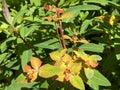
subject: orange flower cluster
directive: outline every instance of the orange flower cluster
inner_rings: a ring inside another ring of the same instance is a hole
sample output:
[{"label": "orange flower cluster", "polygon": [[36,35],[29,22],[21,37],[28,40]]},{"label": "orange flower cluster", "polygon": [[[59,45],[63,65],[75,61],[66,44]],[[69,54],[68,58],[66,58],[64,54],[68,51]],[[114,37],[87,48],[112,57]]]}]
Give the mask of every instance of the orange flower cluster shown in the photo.
[{"label": "orange flower cluster", "polygon": [[48,20],[49,21],[53,21],[51,20],[56,21],[60,19],[60,18],[57,17],[57,14],[61,14],[64,13],[64,10],[60,8],[53,6],[49,5],[45,5],[44,8],[46,10],[48,10],[54,13],[57,13],[55,15],[46,17],[44,19]]},{"label": "orange flower cluster", "polygon": [[60,8],[58,8],[54,6],[49,5],[45,5],[44,8],[46,10],[48,10],[52,12],[63,13],[64,13],[64,10]]},{"label": "orange flower cluster", "polygon": [[26,65],[24,68],[25,72],[27,76],[28,82],[32,82],[37,79],[39,73],[39,69],[42,63],[42,62],[39,58],[33,57],[32,56],[30,60],[31,66],[30,65]]}]

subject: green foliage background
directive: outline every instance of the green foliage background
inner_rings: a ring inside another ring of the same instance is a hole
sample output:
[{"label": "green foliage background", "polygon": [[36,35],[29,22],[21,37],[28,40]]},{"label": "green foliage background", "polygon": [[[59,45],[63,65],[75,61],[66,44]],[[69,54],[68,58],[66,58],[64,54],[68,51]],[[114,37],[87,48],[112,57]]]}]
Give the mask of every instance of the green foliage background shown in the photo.
[{"label": "green foliage background", "polygon": [[[76,46],[83,49],[84,50],[89,53],[95,53],[100,55],[103,59],[98,63],[100,63],[97,69],[111,82],[111,86],[109,87],[100,87],[99,90],[119,90],[120,88],[120,32],[120,24],[119,20],[120,16],[120,1],[118,0],[60,0],[59,5],[59,7],[63,8],[66,12],[71,12],[74,16],[75,17],[63,19],[63,29],[65,30],[65,34],[71,37],[73,36],[73,33],[75,29],[79,35],[80,39],[85,38],[91,43],[87,44],[83,44],[79,43]],[[24,43],[19,36],[15,35],[10,24],[7,22],[3,14],[2,4],[1,2],[3,1],[0,1],[0,90],[60,90],[57,86],[62,86],[60,87],[66,86],[65,89],[60,89],[63,90],[76,90],[75,88],[71,87],[68,83],[64,83],[64,85],[56,81],[52,81],[48,79],[44,79],[39,77],[35,82],[22,85],[16,82],[23,78],[21,74],[22,72],[23,74],[23,68],[29,61],[30,57],[34,54],[30,48],[24,44]],[[22,38],[29,42],[43,61],[43,63],[54,63],[50,60],[49,55],[49,53],[55,50],[58,50],[62,49],[57,38],[55,23],[51,21],[44,20],[43,18],[47,16],[52,15],[52,13],[43,9],[44,5],[48,4],[50,5],[54,5],[55,0],[6,0],[10,11],[11,17],[11,22],[19,31]],[[72,46],[74,46],[72,42],[66,41],[66,43],[67,47],[70,51]],[[96,17],[103,16],[104,16],[107,11],[108,16],[107,19],[99,19]],[[111,25],[109,20],[112,16],[115,17],[114,24]],[[86,85],[86,90],[91,90],[93,89]]]}]

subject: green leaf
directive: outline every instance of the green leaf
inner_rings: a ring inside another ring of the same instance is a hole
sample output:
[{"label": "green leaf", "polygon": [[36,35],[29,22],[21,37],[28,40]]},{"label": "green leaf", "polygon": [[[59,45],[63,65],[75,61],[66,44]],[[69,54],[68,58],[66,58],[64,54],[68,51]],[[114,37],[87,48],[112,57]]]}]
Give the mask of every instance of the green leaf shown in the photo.
[{"label": "green leaf", "polygon": [[99,61],[103,58],[101,56],[97,55],[93,55],[89,56],[90,61],[91,60],[95,60]]},{"label": "green leaf", "polygon": [[79,47],[80,48],[86,51],[89,51],[102,53],[104,49],[103,45],[100,45],[92,43],[87,43],[89,44],[84,44]]},{"label": "green leaf", "polygon": [[28,11],[26,6],[23,6],[21,10],[17,13],[13,20],[12,24],[14,25],[19,19],[21,20],[20,23],[22,20],[21,16],[22,18],[24,14]]},{"label": "green leaf", "polygon": [[117,60],[120,60],[120,45],[118,44],[116,44],[115,47],[115,52]]},{"label": "green leaf", "polygon": [[[106,77],[105,77],[98,71],[94,69],[94,76],[88,80],[90,83],[92,81],[96,84],[102,86],[111,86],[111,84]],[[91,81],[89,81],[89,80],[90,80]]]},{"label": "green leaf", "polygon": [[37,44],[34,45],[35,47],[48,49],[54,49],[52,50],[60,48],[60,46],[58,42],[58,39],[54,38],[55,39],[51,39],[47,41]]},{"label": "green leaf", "polygon": [[120,4],[116,3],[118,2],[108,1],[108,3],[110,6],[114,6],[115,8],[120,9]]},{"label": "green leaf", "polygon": [[35,6],[40,6],[41,4],[41,0],[30,0],[31,4],[35,4]]},{"label": "green leaf", "polygon": [[8,44],[7,43],[11,41],[13,41],[17,38],[15,37],[7,37],[9,38],[5,40],[0,46],[1,52],[3,53],[6,49],[7,51]]},{"label": "green leaf", "polygon": [[72,76],[70,78],[70,83],[75,87],[78,89],[83,90],[85,90],[84,84],[82,78],[80,76],[76,75]]},{"label": "green leaf", "polygon": [[64,14],[61,16],[65,15],[63,16],[66,16],[66,19],[63,19],[63,22],[67,22],[65,23],[69,22],[73,22],[74,18],[79,15],[81,9],[82,10],[99,10],[101,8],[99,6],[93,5],[76,5],[78,6],[74,6],[66,10]]},{"label": "green leaf", "polygon": [[30,50],[26,50],[22,53],[21,58],[21,63],[23,71],[24,71],[24,66],[27,65],[27,64],[30,60],[31,55],[32,57],[32,50],[28,49]]},{"label": "green leaf", "polygon": [[65,2],[65,0],[60,0],[59,4],[58,5],[59,7],[63,5]]},{"label": "green leaf", "polygon": [[87,83],[92,89],[97,90],[99,90],[99,85],[97,85],[94,81],[90,80],[89,79]]},{"label": "green leaf", "polygon": [[92,78],[94,75],[94,69],[90,68],[84,68],[84,70],[85,74],[88,79]]},{"label": "green leaf", "polygon": [[0,65],[2,61],[6,58],[7,54],[8,53],[2,53],[4,54],[0,54]]},{"label": "green leaf", "polygon": [[37,85],[37,82],[27,83],[22,84],[20,83],[16,83],[16,80],[13,80],[11,84],[8,86],[6,90],[22,90],[22,88],[27,88],[28,89],[32,88],[36,83]]},{"label": "green leaf", "polygon": [[40,88],[43,88],[48,89],[49,84],[48,83],[46,80],[41,84]]},{"label": "green leaf", "polygon": [[96,5],[77,5],[79,6],[74,6],[75,9],[78,9],[79,7],[79,10],[100,10],[101,7],[100,7]]},{"label": "green leaf", "polygon": [[81,26],[80,30],[80,34],[84,34],[87,30],[88,27],[93,20],[92,19],[90,20],[85,20]]},{"label": "green leaf", "polygon": [[35,30],[39,28],[37,25],[31,25],[29,28],[24,26],[22,27],[20,31],[20,35],[23,37],[26,37],[33,33]]},{"label": "green leaf", "polygon": [[[116,34],[115,37],[114,48],[115,46],[115,52],[117,60],[120,60],[120,35]],[[118,31],[118,33],[119,33],[119,32]]]},{"label": "green leaf", "polygon": [[78,51],[74,50],[74,52],[77,56],[78,57],[82,58],[84,60],[89,56],[84,52],[85,51],[79,48]]},{"label": "green leaf", "polygon": [[108,2],[107,0],[86,0],[83,2],[90,3],[97,3],[105,6],[106,4],[107,6]]},{"label": "green leaf", "polygon": [[16,81],[15,79],[16,83],[22,83],[20,84],[25,83],[26,77],[22,72],[16,79]]},{"label": "green leaf", "polygon": [[43,77],[44,78],[49,78],[58,74],[61,70],[60,68],[49,64],[46,64],[40,67],[39,76]]}]

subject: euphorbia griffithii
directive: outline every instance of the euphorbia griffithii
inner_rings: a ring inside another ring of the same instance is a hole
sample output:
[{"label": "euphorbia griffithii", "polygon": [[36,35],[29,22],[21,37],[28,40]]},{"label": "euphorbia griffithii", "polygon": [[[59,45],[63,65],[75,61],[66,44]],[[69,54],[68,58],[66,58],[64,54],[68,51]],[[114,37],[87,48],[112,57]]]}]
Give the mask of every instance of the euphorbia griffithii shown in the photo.
[{"label": "euphorbia griffithii", "polygon": [[[30,62],[31,63],[31,66],[30,65],[27,65],[24,67],[24,70],[25,70],[27,76],[28,82],[32,82],[37,79],[37,77],[39,72],[39,69],[42,63],[42,61],[39,58],[36,58],[36,57],[31,57]],[[31,67],[31,66],[33,66]]]}]

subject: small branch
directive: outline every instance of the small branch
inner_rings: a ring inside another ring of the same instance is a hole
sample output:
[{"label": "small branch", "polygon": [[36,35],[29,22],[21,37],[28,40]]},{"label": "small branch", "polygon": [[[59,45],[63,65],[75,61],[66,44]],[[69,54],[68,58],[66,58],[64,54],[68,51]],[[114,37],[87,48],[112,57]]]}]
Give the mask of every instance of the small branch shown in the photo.
[{"label": "small branch", "polygon": [[11,28],[12,26],[14,33],[15,31],[15,34],[19,36],[23,41],[32,51],[35,55],[36,56],[39,58],[40,58],[36,52],[32,45],[27,42],[26,39],[25,39],[21,36],[16,28],[12,25]]},{"label": "small branch", "polygon": [[[58,20],[58,29],[60,32],[61,36],[62,40],[61,38],[62,47],[65,48],[66,48],[66,46],[65,41],[63,35],[64,37],[64,31],[62,27],[62,21],[60,20]],[[60,18],[60,14],[58,12],[57,14],[57,18]]]},{"label": "small branch", "polygon": [[59,41],[62,48],[62,43],[59,32],[58,25],[55,23],[57,36],[59,40]]},{"label": "small branch", "polygon": [[[57,25],[58,24],[57,28],[57,32],[59,40],[60,40],[60,44],[61,44],[63,48],[67,48],[66,47],[65,41],[63,35],[64,37],[64,29],[62,27],[62,22],[60,18],[59,20],[60,16],[60,13],[56,12],[58,20],[58,21]],[[60,0],[56,0],[56,6],[58,9],[58,4]],[[60,37],[61,35],[61,39]],[[59,34],[59,32],[60,32],[60,33]]]}]

